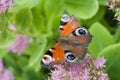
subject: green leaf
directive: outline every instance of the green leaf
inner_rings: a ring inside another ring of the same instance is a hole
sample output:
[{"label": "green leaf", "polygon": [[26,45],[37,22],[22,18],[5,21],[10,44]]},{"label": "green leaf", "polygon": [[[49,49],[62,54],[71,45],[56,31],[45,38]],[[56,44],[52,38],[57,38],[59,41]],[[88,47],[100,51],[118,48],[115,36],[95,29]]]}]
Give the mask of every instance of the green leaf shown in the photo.
[{"label": "green leaf", "polygon": [[3,31],[0,35],[1,35],[0,38],[0,48],[7,48],[14,42],[15,38],[15,34],[9,33],[11,32],[5,31],[6,32]]},{"label": "green leaf", "polygon": [[38,44],[36,40],[36,39],[33,38],[32,42],[30,43],[29,44],[27,48],[25,49],[24,54],[29,56],[33,55],[33,54],[35,51]]},{"label": "green leaf", "polygon": [[[34,67],[34,65],[38,62],[40,62],[40,61],[43,56],[46,45],[47,41],[45,36],[41,36],[41,37],[39,41],[40,42],[45,42],[39,45],[39,42],[37,47],[36,50],[35,54],[34,52],[33,55],[31,55],[29,63],[29,66]],[[40,64],[39,63],[36,65],[40,66]]]},{"label": "green leaf", "polygon": [[16,14],[16,18],[15,22],[17,26],[18,28],[19,26],[18,30],[19,29],[22,31],[28,28],[28,26],[29,28],[32,22],[32,14],[30,10],[31,9],[25,8],[21,10]]},{"label": "green leaf", "polygon": [[[47,33],[50,34],[50,37],[52,33],[50,32],[53,32],[52,29],[55,29],[57,24],[57,26],[59,26],[58,20],[59,21],[60,21],[60,17],[63,13],[65,11],[64,8],[64,0],[49,0],[44,2],[45,18],[45,26],[49,32]],[[58,29],[58,27],[56,28]]]},{"label": "green leaf", "polygon": [[115,44],[107,47],[101,51],[99,55],[102,56],[104,56],[107,60],[107,66],[106,66],[108,74],[111,80],[119,80],[120,78],[120,62],[119,64],[120,56],[120,50],[119,52],[120,48],[120,42],[119,44]]},{"label": "green leaf", "polygon": [[104,7],[107,0],[98,0],[98,1],[100,5],[104,5]]},{"label": "green leaf", "polygon": [[116,42],[120,42],[120,28],[118,28],[115,34],[115,40]]},{"label": "green leaf", "polygon": [[18,65],[20,69],[25,70],[28,65],[28,58],[26,56],[22,56],[22,57],[17,56],[18,61],[17,59],[17,65]]},{"label": "green leaf", "polygon": [[33,24],[35,25],[34,28],[35,26],[38,31],[37,32],[43,33],[41,32],[47,31],[45,25],[45,20],[43,16],[39,11],[39,9],[37,9],[36,7],[31,9],[33,17]]},{"label": "green leaf", "polygon": [[91,33],[93,37],[92,41],[89,46],[89,50],[90,54],[91,54],[95,57],[97,57],[98,53],[104,49],[106,47],[114,43],[114,39],[113,38],[109,31],[101,24],[97,22],[95,23],[91,26],[89,30],[90,30],[90,34]]},{"label": "green leaf", "polygon": [[71,14],[72,14],[82,19],[87,19],[93,17],[97,12],[99,8],[99,5],[97,0],[83,0],[85,1],[81,0],[74,0],[76,1],[72,0],[65,0],[65,7],[68,13],[69,12]]},{"label": "green leaf", "polygon": [[47,17],[46,19],[50,20],[49,19],[49,18],[54,17],[56,17],[56,15],[61,15],[64,11],[64,2],[63,4],[64,0],[49,0],[44,2],[44,6],[45,14]]},{"label": "green leaf", "polygon": [[40,76],[39,78],[40,75],[39,74],[35,72],[33,68],[29,68],[25,70],[23,74],[24,80],[34,80],[32,79],[36,80],[40,80]]},{"label": "green leaf", "polygon": [[7,31],[2,31],[1,36],[4,40],[5,39],[7,38]]},{"label": "green leaf", "polygon": [[0,49],[0,58],[2,58],[6,56],[8,51],[5,49]]},{"label": "green leaf", "polygon": [[38,4],[40,0],[14,0],[15,4],[15,6],[9,8],[8,12],[18,12],[20,9],[27,8],[31,9],[32,8]]},{"label": "green leaf", "polygon": [[[6,55],[7,56],[3,58],[3,59],[5,66],[14,68],[14,70],[20,69],[18,67],[16,61],[18,60],[15,60],[15,55],[14,55],[10,53]],[[18,71],[21,71],[19,70],[17,71],[14,71],[18,73]]]},{"label": "green leaf", "polygon": [[106,12],[106,8],[102,6],[100,6],[98,12],[97,10],[96,16],[95,14],[92,18],[85,20],[80,20],[81,25],[84,25],[90,27],[90,25],[91,25],[95,22],[97,21],[101,21],[103,18]]}]

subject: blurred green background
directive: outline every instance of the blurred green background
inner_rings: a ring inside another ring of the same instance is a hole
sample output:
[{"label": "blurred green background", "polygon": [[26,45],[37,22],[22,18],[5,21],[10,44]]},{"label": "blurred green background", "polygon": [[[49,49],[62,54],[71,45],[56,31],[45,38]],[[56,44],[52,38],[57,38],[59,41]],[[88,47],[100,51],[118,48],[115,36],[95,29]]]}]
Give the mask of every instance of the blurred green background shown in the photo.
[{"label": "blurred green background", "polygon": [[[16,5],[10,8],[9,8],[7,12],[3,14],[0,15],[1,23],[2,24],[4,23],[5,25],[0,25],[0,56],[3,60],[5,67],[12,71],[15,77],[15,80],[46,80],[48,75],[49,71],[48,69],[44,68],[40,65],[40,61],[46,50],[47,50],[55,43],[53,39],[53,38],[57,38],[59,37],[58,30],[60,19],[60,18],[64,12],[66,12],[71,15],[73,15],[80,21],[81,25],[82,26],[88,29],[93,36],[92,42],[90,44],[88,48],[88,53],[94,57],[104,56],[107,60],[106,66],[107,66],[105,69],[108,74],[110,78],[110,80],[119,80],[120,78],[120,61],[119,63],[120,57],[120,26],[118,21],[114,19],[114,17],[115,13],[107,8],[105,4],[106,0],[15,0]],[[17,54],[11,54],[13,53],[8,51],[8,47],[14,43],[16,34],[22,34],[27,35],[27,36],[32,38],[32,42],[28,44],[27,48],[25,50],[21,56]],[[13,22],[14,24],[17,29],[17,31],[13,31],[8,29],[8,25],[12,24]]]}]

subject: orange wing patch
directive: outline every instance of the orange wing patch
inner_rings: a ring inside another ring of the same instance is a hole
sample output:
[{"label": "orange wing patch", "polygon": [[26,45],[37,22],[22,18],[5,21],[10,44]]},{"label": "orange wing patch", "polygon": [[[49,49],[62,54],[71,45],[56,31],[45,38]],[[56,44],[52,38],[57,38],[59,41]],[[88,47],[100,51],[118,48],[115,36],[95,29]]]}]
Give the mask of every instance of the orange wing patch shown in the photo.
[{"label": "orange wing patch", "polygon": [[60,62],[64,61],[65,57],[64,50],[62,46],[58,44],[57,44],[52,47],[55,49],[50,50],[53,54],[53,61],[56,62]]},{"label": "orange wing patch", "polygon": [[80,24],[79,23],[77,20],[72,20],[74,19],[70,20],[66,25],[59,27],[63,29],[60,29],[60,34],[63,36],[69,36],[75,29],[79,27]]}]

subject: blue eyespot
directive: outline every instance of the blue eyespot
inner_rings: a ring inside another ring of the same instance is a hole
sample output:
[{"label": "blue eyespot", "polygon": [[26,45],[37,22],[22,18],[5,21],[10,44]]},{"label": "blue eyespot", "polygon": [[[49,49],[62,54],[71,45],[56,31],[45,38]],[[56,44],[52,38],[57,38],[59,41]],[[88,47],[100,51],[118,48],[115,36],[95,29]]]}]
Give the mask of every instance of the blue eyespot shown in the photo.
[{"label": "blue eyespot", "polygon": [[67,54],[67,59],[70,60],[74,60],[76,58],[73,54],[69,54],[68,56]]},{"label": "blue eyespot", "polygon": [[77,58],[77,57],[74,53],[66,51],[65,52],[66,60],[69,62],[75,62]]},{"label": "blue eyespot", "polygon": [[73,33],[73,35],[78,36],[84,36],[88,34],[88,31],[84,28],[77,28]]},{"label": "blue eyespot", "polygon": [[79,29],[78,31],[80,35],[85,35],[86,33],[87,32],[83,29]]}]

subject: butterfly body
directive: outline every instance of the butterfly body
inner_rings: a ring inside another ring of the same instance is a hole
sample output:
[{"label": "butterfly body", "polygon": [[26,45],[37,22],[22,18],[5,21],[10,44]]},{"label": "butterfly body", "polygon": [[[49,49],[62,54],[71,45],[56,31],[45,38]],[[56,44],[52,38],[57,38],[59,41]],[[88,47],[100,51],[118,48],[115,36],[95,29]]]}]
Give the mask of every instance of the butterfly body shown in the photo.
[{"label": "butterfly body", "polygon": [[48,50],[44,56],[41,62],[43,66],[49,67],[50,66],[54,64],[62,62],[67,60],[69,62],[74,62],[78,60],[78,59],[82,59],[85,55],[87,52],[87,47],[90,42],[92,38],[92,37],[88,31],[84,28],[81,27],[79,22],[72,16],[70,16],[67,14],[63,14],[62,18],[61,18],[59,30],[60,37],[56,40],[56,44],[54,45],[53,46],[53,47]]}]

